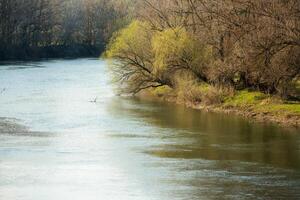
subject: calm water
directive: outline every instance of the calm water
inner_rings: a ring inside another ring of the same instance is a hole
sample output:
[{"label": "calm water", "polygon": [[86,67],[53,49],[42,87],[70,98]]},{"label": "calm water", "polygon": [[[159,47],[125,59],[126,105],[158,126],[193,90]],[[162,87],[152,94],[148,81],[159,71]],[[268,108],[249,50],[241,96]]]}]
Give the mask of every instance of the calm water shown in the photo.
[{"label": "calm water", "polygon": [[[280,128],[274,125],[252,123],[235,116],[206,113],[170,104],[114,96],[108,83],[105,62],[91,59],[81,59],[77,60],[61,60],[29,63],[9,64],[0,66],[0,134],[0,200],[55,200],[59,199],[86,200],[178,200],[241,199],[300,199],[300,131]],[[97,98],[97,103],[90,102]]]}]

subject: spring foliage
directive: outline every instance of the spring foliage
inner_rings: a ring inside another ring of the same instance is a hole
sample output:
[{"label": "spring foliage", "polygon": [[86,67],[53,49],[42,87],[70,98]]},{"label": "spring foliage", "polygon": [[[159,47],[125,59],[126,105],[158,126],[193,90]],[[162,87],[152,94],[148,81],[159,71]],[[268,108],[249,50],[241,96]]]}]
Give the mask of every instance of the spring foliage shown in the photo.
[{"label": "spring foliage", "polygon": [[116,70],[117,75],[121,71],[128,73],[121,73],[121,85],[134,92],[153,86],[167,85],[176,89],[176,76],[183,73],[192,74],[194,80],[222,88],[227,87],[237,90],[250,89],[269,94],[277,94],[285,98],[300,98],[300,94],[294,85],[300,78],[300,53],[299,8],[300,4],[298,0],[279,0],[269,1],[259,0],[255,1],[207,0],[196,1],[184,0],[180,1],[176,0],[163,1],[157,0],[141,0],[136,19],[132,24],[117,34],[108,48],[109,57],[118,60],[118,64],[111,67]]},{"label": "spring foliage", "polygon": [[111,67],[115,78],[115,80],[121,80],[121,88],[130,93],[130,91],[134,93],[140,91],[137,87],[142,88],[154,86],[167,85],[172,86],[175,82],[174,78],[176,73],[179,71],[190,71],[196,74],[204,73],[205,69],[209,63],[212,56],[212,50],[187,32],[184,28],[167,29],[161,32],[152,30],[148,23],[136,20],[132,22],[129,26],[115,34],[108,47],[106,54],[108,58],[116,59],[112,63]]},{"label": "spring foliage", "polygon": [[198,40],[192,35],[187,32],[185,28],[176,28],[174,29],[167,29],[161,32],[157,32],[154,36],[152,40],[152,44],[153,50],[155,56],[154,63],[155,69],[155,73],[162,73],[166,71],[171,73],[177,70],[184,69],[193,71],[197,74],[201,74],[205,69],[209,63],[212,53],[210,48],[206,46]]}]

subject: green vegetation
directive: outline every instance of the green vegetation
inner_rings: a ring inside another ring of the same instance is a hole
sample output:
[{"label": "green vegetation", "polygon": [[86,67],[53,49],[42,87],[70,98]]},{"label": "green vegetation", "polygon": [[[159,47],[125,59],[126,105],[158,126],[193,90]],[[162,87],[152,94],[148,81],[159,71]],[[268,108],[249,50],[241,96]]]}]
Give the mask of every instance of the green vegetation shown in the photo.
[{"label": "green vegetation", "polygon": [[225,101],[225,105],[239,106],[239,107],[243,106],[256,105],[260,104],[264,100],[270,97],[260,92],[250,92],[246,90],[242,90],[244,91],[238,91],[234,96],[230,97],[228,97]]},{"label": "green vegetation", "polygon": [[156,87],[153,93],[159,96],[170,96],[177,101],[194,105],[216,106],[226,108],[233,107],[243,110],[281,115],[290,114],[299,115],[299,81],[300,69],[300,47],[299,43],[300,35],[298,28],[299,16],[294,16],[296,5],[300,6],[300,2],[295,0],[281,1],[268,1],[258,0],[250,4],[243,1],[191,1],[185,0],[181,1],[171,0],[166,3],[156,0],[148,0],[139,2],[142,9],[138,10],[137,17],[126,27],[115,34],[108,45],[106,54],[112,61],[110,66],[114,79],[119,84],[120,94],[137,94],[141,91]]},{"label": "green vegetation", "polygon": [[238,92],[232,97],[227,98],[225,102],[224,101],[224,106],[245,107],[252,108],[258,111],[267,112],[281,112],[293,114],[300,114],[300,106],[299,102],[289,101],[284,101],[276,97],[268,95],[266,95],[260,92],[252,92],[245,90],[244,91],[240,91]]},{"label": "green vegetation", "polygon": [[151,94],[158,97],[164,97],[170,95],[174,94],[173,93],[173,89],[168,86],[162,86],[157,88],[156,88],[150,91]]},{"label": "green vegetation", "polygon": [[203,106],[212,110],[228,112],[226,111],[235,111],[239,114],[264,120],[267,119],[281,123],[285,123],[290,120],[287,125],[292,125],[299,124],[300,120],[300,103],[297,101],[291,101],[283,100],[277,96],[269,95],[256,91],[243,90],[241,91],[230,91],[226,89],[217,88],[204,83],[187,87],[189,88],[183,95],[181,90],[173,90],[168,87],[162,87],[151,90],[151,94],[160,97],[164,98],[167,100],[175,101],[179,103],[185,103],[190,106],[194,107]]},{"label": "green vegetation", "polygon": [[171,74],[176,68],[181,69],[185,69],[193,71],[196,74],[200,74],[203,69],[208,65],[209,61],[212,56],[211,48],[203,44],[198,40],[190,34],[183,28],[177,27],[173,29],[167,29],[161,32],[156,32],[152,40],[152,50],[154,53],[154,61],[153,65],[155,74],[164,74],[166,73]]},{"label": "green vegetation", "polygon": [[285,123],[287,119],[293,119],[292,123],[296,124],[299,123],[300,113],[300,103],[293,101],[285,101],[275,96],[263,94],[264,93],[259,92],[243,90],[243,91],[236,92],[234,96],[226,98],[226,99],[222,107],[227,108],[233,108],[238,109],[241,111],[245,111],[250,113],[253,115],[266,115],[272,117],[276,119],[280,118],[279,122]]}]

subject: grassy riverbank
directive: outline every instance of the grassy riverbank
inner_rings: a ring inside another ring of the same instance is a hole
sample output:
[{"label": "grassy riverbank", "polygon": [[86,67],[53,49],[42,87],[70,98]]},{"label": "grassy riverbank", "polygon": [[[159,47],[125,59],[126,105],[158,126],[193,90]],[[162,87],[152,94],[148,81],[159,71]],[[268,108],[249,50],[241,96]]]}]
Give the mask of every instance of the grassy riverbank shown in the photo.
[{"label": "grassy riverbank", "polygon": [[197,87],[199,88],[188,88],[186,87],[184,91],[171,89],[172,88],[164,87],[149,90],[140,95],[145,96],[150,95],[161,99],[167,101],[185,105],[192,108],[204,110],[212,112],[217,112],[240,115],[250,119],[262,122],[270,122],[277,123],[283,126],[294,127],[300,127],[300,101],[286,101],[276,96],[266,94],[256,91],[247,90],[235,91],[230,91],[223,89],[218,89],[211,86],[202,84]]},{"label": "grassy riverbank", "polygon": [[[231,2],[224,3],[223,1],[187,2],[181,4],[171,0],[166,8],[164,4],[152,4],[147,1],[139,18],[134,18],[129,25],[114,34],[107,47],[105,55],[111,62],[110,69],[113,79],[118,85],[118,94],[135,95],[146,89],[155,88],[151,93],[164,99],[187,105],[191,107],[200,108],[221,112],[235,113],[263,121],[271,121],[290,126],[299,126],[300,78],[300,61],[299,57],[300,49],[299,43],[300,33],[292,33],[290,30],[297,26],[298,18],[294,16],[296,1],[286,2],[279,1],[266,3],[262,0],[250,5],[244,2]],[[182,16],[183,9],[186,15]],[[149,17],[147,13],[152,13]]]}]

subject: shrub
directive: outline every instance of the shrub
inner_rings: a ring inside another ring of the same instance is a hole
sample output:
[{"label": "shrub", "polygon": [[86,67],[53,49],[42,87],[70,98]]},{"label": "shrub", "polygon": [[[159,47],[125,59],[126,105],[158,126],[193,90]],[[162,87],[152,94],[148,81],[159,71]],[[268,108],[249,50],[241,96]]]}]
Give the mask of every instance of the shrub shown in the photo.
[{"label": "shrub", "polygon": [[177,93],[179,100],[196,104],[202,103],[208,105],[218,104],[222,103],[225,95],[225,90],[212,86],[204,82],[198,80],[196,76],[194,74],[190,73],[182,73],[182,72],[177,74],[176,82],[175,84]]},{"label": "shrub", "polygon": [[199,82],[198,84],[197,78],[193,73],[186,71],[180,71],[182,72],[177,72],[174,79],[174,83],[177,95],[177,98],[181,101],[197,103],[200,103],[201,101],[201,92],[198,87]]},{"label": "shrub", "polygon": [[206,92],[202,94],[202,100],[203,104],[208,105],[220,104],[221,103],[224,101],[224,93],[223,95],[222,90],[219,90],[218,88],[211,86],[210,86]]}]

